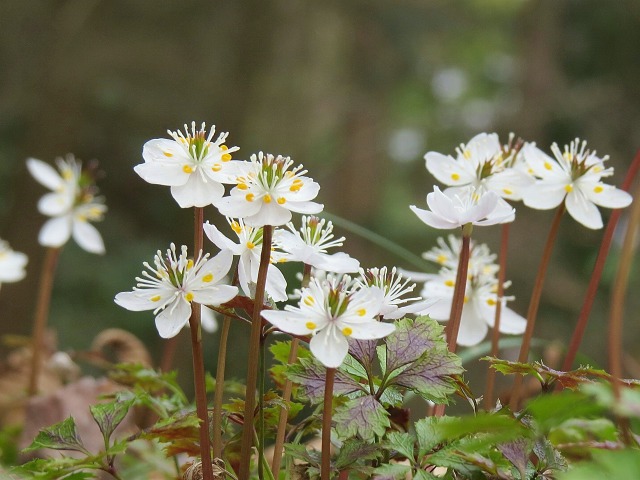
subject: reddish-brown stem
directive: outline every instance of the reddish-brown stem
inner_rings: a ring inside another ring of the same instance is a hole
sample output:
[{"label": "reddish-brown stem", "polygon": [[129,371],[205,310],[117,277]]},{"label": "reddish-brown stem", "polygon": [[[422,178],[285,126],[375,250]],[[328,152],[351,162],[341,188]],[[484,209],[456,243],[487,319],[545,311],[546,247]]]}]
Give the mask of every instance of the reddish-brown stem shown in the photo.
[{"label": "reddish-brown stem", "polygon": [[38,393],[38,383],[40,372],[42,365],[42,354],[44,350],[44,340],[46,329],[54,278],[57,264],[62,247],[51,247],[47,248],[41,272],[32,337],[32,353],[30,373],[27,392],[30,397]]},{"label": "reddish-brown stem", "polygon": [[[209,420],[207,404],[204,364],[204,359],[202,347],[201,312],[201,305],[192,301],[192,312],[189,320],[191,337],[194,375],[194,384],[197,414],[200,421],[200,429],[199,433],[203,480],[214,480],[211,456],[211,442],[209,434]],[[197,206],[194,210],[194,259],[202,254],[203,244],[203,208]]]},{"label": "reddish-brown stem", "polygon": [[336,368],[326,368],[326,374],[323,409],[321,448],[321,480],[330,480],[331,472],[331,436],[332,414],[333,388]]},{"label": "reddish-brown stem", "polygon": [[[501,239],[501,244],[499,256],[499,265],[497,293],[497,300],[494,324],[492,334],[492,338],[491,357],[497,357],[499,349],[500,328],[500,324],[502,305],[502,300],[504,293],[504,287],[506,272],[507,249],[508,245],[509,229],[509,223],[502,224]],[[487,375],[487,381],[484,402],[484,406],[486,410],[490,410],[494,405],[493,397],[496,371],[493,368],[489,367]]]},{"label": "reddish-brown stem", "polygon": [[[466,289],[468,268],[470,253],[470,240],[472,224],[468,224],[462,227],[462,241],[455,283],[450,315],[449,320],[445,329],[449,351],[455,353],[457,346],[457,341],[462,315],[464,304],[464,298]],[[434,407],[433,415],[439,417],[444,415],[445,409],[445,404],[439,404]]]},{"label": "reddish-brown stem", "polygon": [[[603,236],[599,251],[585,296],[582,308],[579,315],[566,355],[561,368],[564,371],[569,371],[572,367],[584,335],[589,317],[596,295],[599,284],[604,268],[615,230],[622,212],[622,209],[617,209],[612,212]],[[628,192],[634,179],[637,174],[640,167],[640,151],[638,151],[635,156],[631,165],[628,170],[621,188]],[[561,388],[559,382],[557,388]]]},{"label": "reddish-brown stem", "polygon": [[[619,400],[621,387],[620,380],[622,373],[622,366],[621,366],[623,347],[622,337],[623,323],[624,301],[627,291],[629,275],[633,262],[633,256],[638,226],[640,222],[640,202],[636,201],[631,207],[630,216],[620,255],[618,270],[613,284],[612,291],[609,325],[609,339],[608,343],[609,365],[615,396]],[[634,193],[636,198],[640,193],[640,184]]]},{"label": "reddish-brown stem", "polygon": [[249,352],[246,388],[244,418],[244,426],[242,435],[240,463],[238,475],[238,480],[248,480],[250,472],[251,449],[253,444],[253,422],[256,399],[255,399],[259,366],[260,345],[262,326],[261,311],[263,307],[267,272],[270,260],[273,226],[264,225],[263,232],[262,248],[254,301],[254,305],[249,343]]},{"label": "reddish-brown stem", "polygon": [[216,386],[214,396],[213,425],[213,452],[214,458],[221,458],[222,454],[222,406],[224,391],[224,386],[226,362],[226,352],[231,319],[229,316],[224,316],[220,337],[217,361],[216,378]]},{"label": "reddish-brown stem", "polygon": [[177,335],[164,341],[163,349],[159,367],[162,372],[168,372],[172,368],[179,337]]},{"label": "reddish-brown stem", "polygon": [[[288,417],[288,408],[283,407],[280,411],[278,426],[274,448],[274,454],[272,462],[272,471],[275,477],[278,478],[282,457],[284,441],[286,434],[286,428]],[[283,404],[287,405],[290,400],[293,384],[292,380],[286,379],[282,395]],[[292,340],[288,360],[288,364],[292,364],[296,362],[299,339],[294,337]],[[305,264],[303,272],[302,287],[306,287],[309,282],[311,271],[311,265]]]},{"label": "reddish-brown stem", "polygon": [[[527,322],[518,359],[518,362],[523,363],[527,361],[536,320],[537,313],[541,297],[547,270],[563,214],[566,209],[563,202],[557,210],[551,226],[535,280],[527,314]],[[520,398],[522,379],[522,374],[516,374],[514,380],[514,384],[511,392],[510,407],[514,412],[518,407]]]}]

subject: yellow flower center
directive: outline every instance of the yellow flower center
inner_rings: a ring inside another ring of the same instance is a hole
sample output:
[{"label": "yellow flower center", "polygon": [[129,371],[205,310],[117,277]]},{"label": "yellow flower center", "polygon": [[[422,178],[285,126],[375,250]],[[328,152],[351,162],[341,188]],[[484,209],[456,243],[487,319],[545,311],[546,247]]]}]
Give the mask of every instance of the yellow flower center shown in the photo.
[{"label": "yellow flower center", "polygon": [[184,298],[189,302],[192,302],[194,297],[193,293],[192,292],[188,292],[185,296]]},{"label": "yellow flower center", "polygon": [[342,333],[346,336],[348,337],[352,335],[353,331],[350,327],[345,327],[342,329]]},{"label": "yellow flower center", "polygon": [[202,280],[207,283],[211,282],[214,278],[213,274],[209,273],[203,277]]}]

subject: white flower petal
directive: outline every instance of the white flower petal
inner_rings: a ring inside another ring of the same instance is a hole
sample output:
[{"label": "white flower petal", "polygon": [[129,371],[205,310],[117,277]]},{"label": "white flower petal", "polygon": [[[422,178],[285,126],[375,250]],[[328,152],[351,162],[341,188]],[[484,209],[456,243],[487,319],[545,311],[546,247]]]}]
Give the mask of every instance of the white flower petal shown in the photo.
[{"label": "white flower petal", "polygon": [[470,184],[475,181],[475,176],[464,168],[460,163],[450,156],[446,156],[437,152],[428,152],[424,157],[426,161],[426,169],[440,182],[449,186],[458,186]]},{"label": "white flower petal", "polygon": [[51,216],[57,216],[68,212],[69,209],[73,206],[74,198],[74,192],[67,189],[60,193],[49,193],[42,196],[38,203],[38,211],[44,215]]},{"label": "white flower petal", "polygon": [[593,229],[599,229],[603,227],[602,217],[596,205],[592,202],[579,189],[575,189],[568,193],[566,199],[565,204],[568,212],[574,219],[588,228]]},{"label": "white flower petal", "polygon": [[71,214],[59,217],[55,217],[47,221],[40,230],[38,240],[40,245],[48,247],[59,247],[65,244],[70,238],[72,230],[72,219]]},{"label": "white flower petal", "polygon": [[59,173],[50,165],[40,160],[34,158],[30,158],[26,160],[27,167],[32,176],[41,184],[51,190],[57,190],[64,187],[65,183]]},{"label": "white flower petal", "polygon": [[580,189],[587,197],[591,201],[597,205],[606,208],[624,208],[631,204],[632,200],[632,196],[626,192],[613,186],[601,183],[600,183],[584,187],[580,184]]},{"label": "white flower petal", "polygon": [[[311,320],[303,318],[298,310],[294,311],[289,311],[263,310],[261,313],[262,317],[271,323],[277,328],[282,331],[296,335],[307,335],[311,334],[313,330],[310,330],[306,324]],[[317,329],[318,324],[316,320],[314,323]]]},{"label": "white flower petal", "polygon": [[105,248],[103,240],[98,230],[92,225],[86,221],[80,220],[74,220],[72,231],[74,239],[79,246],[90,253],[101,254],[105,254]]},{"label": "white flower petal", "polygon": [[299,201],[295,200],[289,201],[285,204],[287,209],[297,213],[306,214],[314,214],[319,213],[323,211],[324,205],[315,202],[307,201]]},{"label": "white flower petal", "polygon": [[223,285],[213,286],[213,287],[196,290],[193,291],[193,301],[194,301],[203,305],[209,305],[218,306],[234,298],[238,292],[238,288],[233,286]]},{"label": "white flower petal", "polygon": [[154,310],[160,306],[162,302],[150,300],[154,296],[152,292],[147,292],[133,291],[131,292],[121,292],[116,295],[114,299],[115,303],[124,308],[131,311],[137,311]]},{"label": "white flower petal", "polygon": [[149,183],[166,186],[177,186],[185,184],[189,179],[192,174],[187,173],[183,170],[184,164],[180,164],[176,162],[153,162],[140,164],[134,167],[134,171],[144,180]]},{"label": "white flower petal", "polygon": [[219,249],[223,250],[228,249],[237,254],[241,253],[238,250],[239,245],[235,243],[219,231],[219,230],[215,225],[211,224],[207,221],[203,226],[204,232],[211,242],[215,244]]},{"label": "white flower petal", "polygon": [[163,338],[171,338],[177,335],[189,320],[191,313],[191,305],[181,296],[169,305],[156,316],[155,320],[155,324],[160,336]]},{"label": "white flower petal", "polygon": [[476,345],[482,341],[486,337],[488,330],[488,326],[484,319],[479,315],[475,308],[467,304],[463,307],[463,311],[457,340],[457,344],[463,346],[471,346]]},{"label": "white flower petal", "polygon": [[412,204],[410,208],[418,217],[422,222],[433,228],[440,229],[451,229],[461,226],[456,223],[443,218],[435,214],[430,211],[418,208]]},{"label": "white flower petal", "polygon": [[320,362],[328,368],[336,368],[341,365],[348,352],[349,346],[346,337],[334,327],[327,327],[318,332],[311,340],[309,345],[312,353]]},{"label": "white flower petal", "polygon": [[245,195],[235,187],[231,192],[230,195],[221,199],[216,203],[216,207],[222,215],[234,218],[244,218],[255,214],[260,211],[261,205],[261,201],[247,201]]},{"label": "white flower petal", "polygon": [[285,277],[275,265],[269,264],[267,271],[267,276],[265,290],[274,301],[279,302],[288,301],[288,296],[286,290],[287,285]]},{"label": "white flower petal", "polygon": [[531,208],[545,210],[555,208],[561,204],[566,194],[566,183],[549,183],[540,180],[525,190],[523,196],[523,201],[525,205]]},{"label": "white flower petal", "polygon": [[372,321],[364,323],[342,322],[352,330],[350,336],[356,339],[367,340],[383,338],[395,331],[395,327],[393,324],[376,321]]},{"label": "white flower petal", "polygon": [[282,207],[273,201],[269,203],[263,203],[258,212],[252,215],[245,217],[245,225],[250,226],[257,227],[266,225],[277,226],[283,225],[290,221],[292,217],[291,212],[289,209]]},{"label": "white flower petal", "polygon": [[171,193],[173,197],[177,202],[181,208],[198,207],[203,207],[214,204],[220,200],[224,194],[224,188],[222,184],[210,179],[205,182],[198,172],[193,172],[185,184],[171,186]]}]

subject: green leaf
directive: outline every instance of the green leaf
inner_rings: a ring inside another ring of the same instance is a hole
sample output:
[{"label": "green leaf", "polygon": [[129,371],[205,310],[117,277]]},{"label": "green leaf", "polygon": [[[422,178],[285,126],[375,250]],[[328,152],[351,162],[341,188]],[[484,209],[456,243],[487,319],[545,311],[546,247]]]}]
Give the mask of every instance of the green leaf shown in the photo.
[{"label": "green leaf", "polygon": [[423,457],[431,452],[436,447],[444,442],[447,438],[442,425],[446,423],[456,421],[453,417],[444,416],[442,417],[429,417],[418,420],[415,424],[415,429],[418,442],[418,456]]},{"label": "green leaf", "polygon": [[368,395],[350,400],[343,406],[337,408],[333,418],[336,424],[336,431],[341,438],[348,438],[358,436],[365,440],[373,440],[375,435],[382,436],[390,425],[387,410],[372,396]]},{"label": "green leaf", "polygon": [[593,460],[575,465],[571,470],[558,476],[558,480],[591,480],[614,479],[635,479],[640,478],[640,451],[633,449],[627,449],[619,451],[593,451]]},{"label": "green leaf", "polygon": [[78,451],[89,455],[89,453],[83,444],[77,432],[75,422],[73,417],[69,417],[63,421],[41,430],[40,431],[30,446],[23,451],[31,451],[43,448],[48,448],[58,450],[63,450]]},{"label": "green leaf", "polygon": [[386,357],[386,371],[390,372],[419,359],[425,351],[439,347],[446,347],[444,336],[444,328],[437,322],[431,319],[427,316],[421,316],[414,320],[407,318],[402,319],[395,322],[396,330],[384,339],[387,348]]},{"label": "green leaf", "polygon": [[410,433],[390,432],[387,436],[387,440],[386,444],[387,448],[397,451],[401,455],[409,460],[413,465],[415,457],[414,449],[415,445],[415,439]]},{"label": "green leaf", "polygon": [[438,348],[424,352],[420,358],[413,362],[394,378],[390,380],[390,384],[394,384],[406,387],[421,395],[425,399],[440,403],[448,403],[448,396],[456,391],[455,383],[451,377],[464,371],[459,357],[444,348]]},{"label": "green leaf", "polygon": [[105,440],[105,447],[108,447],[110,437],[119,424],[120,424],[127,414],[134,400],[123,401],[119,399],[111,402],[97,404],[90,406],[90,410],[91,414],[98,425],[102,433]]},{"label": "green leaf", "polygon": [[349,439],[343,443],[335,461],[335,468],[339,470],[349,467],[359,462],[376,459],[380,456],[380,449],[379,445],[353,439]]},{"label": "green leaf", "polygon": [[[289,379],[298,384],[303,388],[304,392],[311,403],[319,403],[323,401],[324,397],[324,390],[326,378],[326,368],[318,362],[312,359],[301,358],[299,364],[291,366],[287,375]],[[334,396],[352,393],[360,390],[365,391],[362,385],[340,370],[337,370],[335,375],[333,392]]]},{"label": "green leaf", "polygon": [[308,450],[304,445],[298,444],[284,444],[285,454],[317,468],[319,469],[321,461],[320,452],[313,450]]},{"label": "green leaf", "polygon": [[531,414],[539,428],[544,432],[546,432],[567,420],[574,418],[592,418],[597,415],[604,413],[604,408],[596,402],[590,401],[588,396],[582,393],[565,390],[556,394],[537,397],[528,403],[526,407],[526,411]]},{"label": "green leaf", "polygon": [[376,480],[393,480],[406,479],[411,471],[411,467],[406,465],[392,464],[383,464],[374,470]]}]

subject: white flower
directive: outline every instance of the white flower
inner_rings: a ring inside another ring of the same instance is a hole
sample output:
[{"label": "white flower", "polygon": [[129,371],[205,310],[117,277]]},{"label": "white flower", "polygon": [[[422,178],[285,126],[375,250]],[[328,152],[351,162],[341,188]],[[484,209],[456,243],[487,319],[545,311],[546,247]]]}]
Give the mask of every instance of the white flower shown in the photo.
[{"label": "white flower", "polygon": [[[239,256],[238,267],[238,282],[244,294],[250,297],[255,296],[251,286],[257,283],[262,247],[263,232],[262,228],[246,226],[242,219],[235,220],[226,218],[238,238],[238,243],[234,242],[219,231],[217,227],[207,222],[203,226],[204,233],[218,248],[229,251]],[[267,270],[266,289],[267,294],[275,301],[284,301],[288,299],[286,291],[287,283],[282,273],[274,265],[270,263]]]},{"label": "white flower", "polygon": [[413,205],[409,207],[425,224],[437,229],[453,229],[469,224],[480,226],[511,222],[515,217],[515,210],[506,203],[499,203],[500,198],[496,193],[489,191],[482,193],[478,192],[472,187],[467,187],[457,192],[447,191],[443,192],[435,185],[433,191],[427,195],[427,203],[431,211],[420,209]]},{"label": "white flower", "polygon": [[523,170],[518,168],[512,168],[518,161],[517,146],[513,146],[513,137],[510,137],[509,144],[503,148],[499,141],[497,134],[481,133],[472,138],[466,145],[462,144],[457,150],[457,158],[435,152],[428,152],[425,156],[427,170],[439,181],[451,187],[454,192],[465,186],[473,186],[479,194],[492,190],[502,198],[513,200],[521,200],[524,190],[533,183],[534,179]]},{"label": "white flower", "polygon": [[401,298],[406,294],[412,293],[416,285],[408,279],[404,279],[401,273],[397,272],[396,266],[392,268],[390,273],[385,265],[383,268],[377,268],[360,269],[360,278],[355,280],[360,288],[367,288],[372,287],[380,289],[383,293],[383,304],[380,310],[380,315],[386,319],[397,319],[409,314],[417,313],[424,310],[434,302],[432,301],[420,301],[422,297]]},{"label": "white flower", "polygon": [[285,253],[276,255],[279,261],[299,261],[318,269],[338,273],[350,273],[357,272],[359,268],[359,261],[342,252],[331,254],[326,253],[328,248],[343,246],[344,237],[335,239],[333,233],[333,225],[331,221],[327,222],[314,216],[303,216],[301,229],[297,231],[292,223],[288,223],[287,228],[291,231],[278,230],[274,237],[274,246]]},{"label": "white flower", "polygon": [[57,159],[59,173],[49,165],[39,160],[33,158],[27,159],[27,167],[34,178],[40,183],[54,192],[43,195],[38,204],[38,208],[41,213],[53,217],[43,225],[39,235],[39,243],[44,246],[51,247],[61,247],[72,237],[81,248],[92,253],[103,254],[105,250],[102,238],[98,230],[88,222],[101,221],[107,208],[103,203],[102,197],[96,197],[97,190],[90,175],[83,173],[81,169],[81,162],[75,160],[70,154],[66,159]]},{"label": "white flower", "polygon": [[196,130],[195,122],[191,123],[191,133],[185,123],[184,131],[167,131],[173,139],[154,139],[146,142],[143,148],[143,158],[145,163],[137,165],[134,169],[139,176],[149,183],[170,186],[172,195],[181,208],[206,206],[217,202],[224,194],[223,183],[233,183],[237,173],[236,167],[240,162],[231,160],[231,153],[237,151],[238,147],[229,148],[224,144],[229,133],[223,132],[214,140],[215,127],[213,125],[207,135],[204,122],[200,129]]},{"label": "white flower", "polygon": [[348,337],[359,339],[377,339],[387,336],[395,330],[395,325],[380,322],[376,320],[382,305],[382,293],[378,290],[370,289],[350,290],[351,282],[349,277],[337,278],[329,277],[325,282],[312,278],[308,286],[301,290],[301,299],[297,307],[287,305],[283,311],[267,310],[262,311],[262,316],[280,330],[296,335],[313,335],[310,344],[310,349],[314,356],[328,368],[336,368],[341,365],[349,350]]},{"label": "white flower", "polygon": [[[457,343],[463,346],[470,346],[478,344],[485,338],[489,326],[493,327],[495,319],[495,310],[498,300],[497,293],[497,281],[493,276],[478,275],[470,277],[466,286],[464,303]],[[456,274],[455,270],[442,269],[439,275],[426,282],[421,292],[422,297],[436,300],[433,305],[420,312],[422,314],[427,314],[437,320],[449,320],[454,291]],[[513,297],[502,297],[502,302],[500,322],[500,332],[510,334],[520,334],[524,332],[527,320],[506,306],[507,299],[512,301]]]},{"label": "white flower", "polygon": [[[437,246],[422,254],[422,258],[434,262],[441,266],[455,271],[458,266],[462,243],[462,238],[453,235],[449,235],[447,244],[442,236],[437,239]],[[470,275],[476,275],[495,276],[500,268],[495,263],[496,255],[491,253],[486,244],[477,244],[472,240],[470,240],[470,254],[468,270]],[[412,276],[415,281],[419,279]]]},{"label": "white flower", "polygon": [[551,147],[555,160],[547,155],[532,144],[525,146],[523,150],[524,158],[539,180],[525,192],[523,199],[525,205],[537,209],[553,209],[564,201],[568,212],[578,222],[591,229],[599,229],[603,227],[602,218],[597,206],[608,208],[622,208],[631,204],[632,198],[628,193],[613,186],[603,183],[600,179],[613,175],[613,168],[604,168],[604,163],[609,157],[598,158],[595,153],[586,149],[586,142],[575,139],[562,153],[555,142]]},{"label": "white flower", "polygon": [[283,225],[291,221],[291,211],[306,214],[314,214],[322,211],[323,205],[311,201],[317,196],[320,187],[317,183],[304,175],[308,172],[300,165],[291,169],[293,162],[289,157],[275,156],[261,153],[252,155],[250,162],[244,162],[236,179],[237,184],[231,191],[229,196],[224,198],[216,205],[221,213],[226,216],[236,218],[243,218],[246,225],[251,226],[260,226],[269,225],[276,226]]},{"label": "white flower", "polygon": [[187,247],[183,245],[178,258],[175,245],[171,244],[164,258],[159,250],[154,258],[154,267],[145,261],[143,265],[149,271],[142,271],[142,277],[136,277],[137,285],[132,291],[118,293],[114,299],[117,304],[131,311],[154,310],[156,327],[161,337],[170,338],[178,334],[190,318],[192,301],[205,305],[213,305],[217,306],[230,300],[237,294],[238,288],[220,283],[228,272],[232,262],[232,254],[228,251],[222,251],[210,260],[208,254],[199,256],[195,263],[187,257]]},{"label": "white flower", "polygon": [[24,253],[17,252],[11,249],[8,243],[0,238],[0,283],[7,283],[16,282],[24,278],[26,274],[25,269],[28,259]]}]

